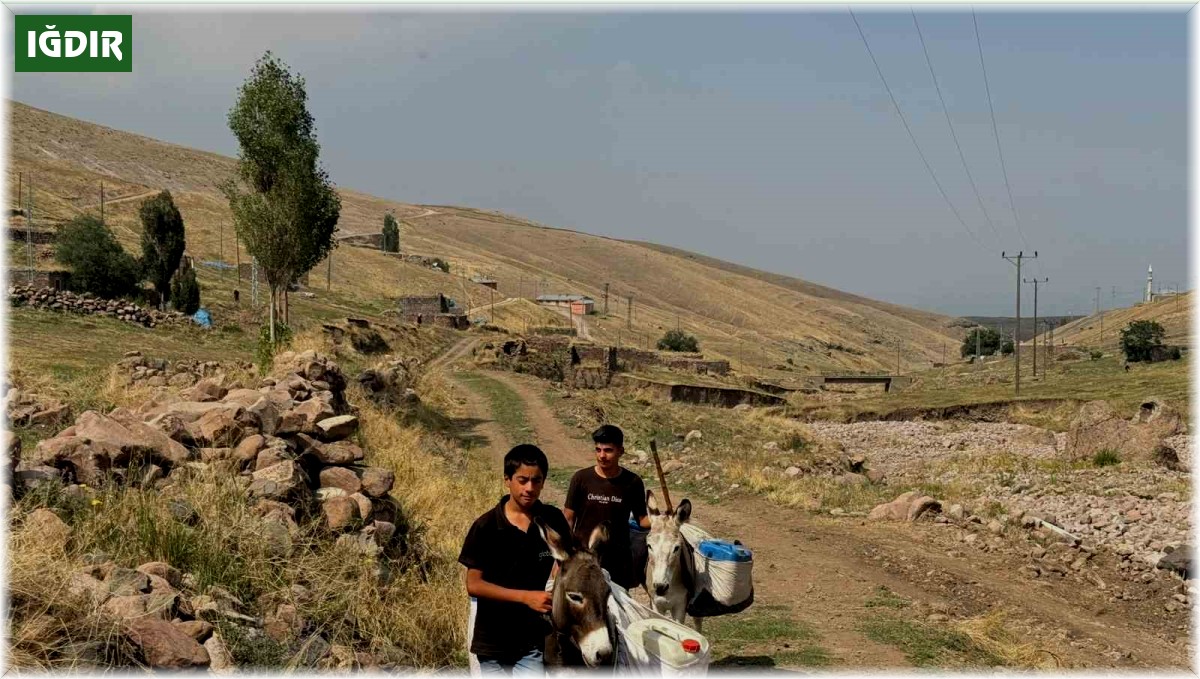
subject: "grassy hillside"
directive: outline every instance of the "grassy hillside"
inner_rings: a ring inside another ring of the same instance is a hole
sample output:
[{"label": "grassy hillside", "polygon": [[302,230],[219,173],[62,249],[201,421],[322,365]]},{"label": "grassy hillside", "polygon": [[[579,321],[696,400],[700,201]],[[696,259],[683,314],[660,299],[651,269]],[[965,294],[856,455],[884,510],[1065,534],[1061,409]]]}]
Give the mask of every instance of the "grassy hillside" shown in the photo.
[{"label": "grassy hillside", "polygon": [[[334,253],[332,271],[323,263],[312,272],[309,290],[315,298],[293,295],[292,315],[317,317],[380,312],[394,306],[390,300],[405,294],[442,292],[471,307],[491,302],[491,290],[469,282],[473,274],[490,274],[500,281],[499,297],[532,297],[539,293],[582,293],[596,298],[598,315],[587,318],[591,334],[597,341],[651,345],[667,328],[679,327],[698,336],[705,353],[730,359],[739,367],[758,370],[791,358],[799,371],[885,370],[894,364],[897,345],[913,367],[940,360],[942,342],[952,342],[962,329],[949,327],[950,318],[856,297],[792,278],[770,274],[673,249],[549,228],[522,219],[470,208],[410,205],[339,188],[344,205],[339,226],[344,235],[379,231],[384,213],[393,209],[400,221],[403,252],[444,258],[453,265],[449,275],[364,248],[342,246]],[[107,192],[106,218],[127,247],[135,249],[139,230],[135,212],[142,198],[164,188],[171,190],[188,226],[189,251],[198,261],[246,259],[246,253],[235,249],[230,213],[217,185],[234,171],[234,159],[103,127],[11,102],[10,205],[16,206],[17,173],[33,173],[36,220],[64,220],[97,207],[101,180]],[[236,286],[247,300],[249,283],[202,266],[201,281],[211,299],[230,299]],[[609,284],[609,314],[604,314],[604,284]]]},{"label": "grassy hillside", "polygon": [[[1148,304],[1139,304],[1131,307],[1108,310],[1103,313],[1103,329],[1100,315],[1091,315],[1054,329],[1054,343],[1058,345],[1117,348],[1120,331],[1133,321],[1148,320],[1160,323],[1165,331],[1165,343],[1190,346],[1192,338],[1190,322],[1193,296],[1190,291],[1174,297],[1164,298]],[[1038,341],[1043,341],[1044,337],[1039,334]]]}]

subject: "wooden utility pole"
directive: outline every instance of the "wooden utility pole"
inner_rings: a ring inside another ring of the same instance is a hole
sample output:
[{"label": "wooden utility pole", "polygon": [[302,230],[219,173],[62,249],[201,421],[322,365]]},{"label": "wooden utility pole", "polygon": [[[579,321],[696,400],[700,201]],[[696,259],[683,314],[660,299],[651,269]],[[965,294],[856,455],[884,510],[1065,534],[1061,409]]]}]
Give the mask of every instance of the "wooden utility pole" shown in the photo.
[{"label": "wooden utility pole", "polygon": [[23,205],[24,200],[23,189],[23,173],[19,173],[19,183],[17,197],[17,208],[24,214]]},{"label": "wooden utility pole", "polygon": [[631,294],[627,299],[627,329],[632,329],[632,303],[633,297]]},{"label": "wooden utility pole", "polygon": [[34,266],[32,242],[32,235],[34,203],[34,187],[32,173],[31,176],[30,186],[26,217],[27,233],[27,241],[28,273],[27,284],[32,285],[33,283]]},{"label": "wooden utility pole", "polygon": [[1104,333],[1103,324],[1103,313],[1100,304],[1100,286],[1095,286],[1096,294],[1096,312],[1100,320],[1100,335],[1099,344],[1102,345],[1103,341],[1103,331]]},{"label": "wooden utility pole", "polygon": [[1021,298],[1021,270],[1022,260],[1026,258],[1031,258],[1035,259],[1038,256],[1036,250],[1032,256],[1025,256],[1023,250],[1013,257],[1008,257],[1004,251],[1001,257],[1015,265],[1017,270],[1016,281],[1016,328],[1014,332],[1015,374],[1015,392],[1019,397],[1020,391],[1020,351],[1019,332],[1021,317],[1021,308],[1020,304]]},{"label": "wooden utility pole", "polygon": [[327,271],[327,291],[331,291],[332,264],[333,255],[333,251],[331,249],[328,254]]},{"label": "wooden utility pole", "polygon": [[[1039,283],[1043,283],[1048,282],[1048,278],[1040,279],[1035,278],[1031,280],[1025,280],[1024,283],[1032,283],[1034,286],[1034,314],[1033,318],[1034,328],[1033,357],[1033,362],[1032,366],[1034,378],[1037,376],[1037,345],[1038,323],[1038,293]],[[1018,335],[1019,333],[1019,323],[1018,325]]]},{"label": "wooden utility pole", "polygon": [[609,312],[608,299],[609,301],[609,284],[607,281],[604,285],[604,314],[607,316]]},{"label": "wooden utility pole", "polygon": [[100,220],[103,225],[105,222],[105,196],[104,185],[102,181],[100,183]]},{"label": "wooden utility pole", "polygon": [[490,312],[489,317],[490,318],[489,322],[494,324],[494,294],[495,290],[489,287],[489,293],[490,303],[489,308]]},{"label": "wooden utility pole", "polygon": [[898,377],[901,373],[901,344],[899,339],[897,339],[897,353],[896,374]]}]

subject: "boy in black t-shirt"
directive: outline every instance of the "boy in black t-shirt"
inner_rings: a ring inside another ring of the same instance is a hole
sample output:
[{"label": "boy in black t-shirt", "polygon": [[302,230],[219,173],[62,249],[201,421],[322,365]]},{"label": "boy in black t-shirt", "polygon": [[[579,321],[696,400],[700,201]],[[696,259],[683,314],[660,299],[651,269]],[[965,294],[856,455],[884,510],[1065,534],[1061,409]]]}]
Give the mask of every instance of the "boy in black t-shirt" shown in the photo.
[{"label": "boy in black t-shirt", "polygon": [[504,460],[504,481],[509,491],[495,507],[478,518],[469,529],[458,560],[467,568],[467,591],[479,600],[469,651],[478,657],[481,673],[543,673],[544,641],[550,629],[543,615],[551,610],[551,594],[545,588],[555,562],[532,519],[539,518],[562,536],[570,532],[562,512],[538,500],[548,472],[548,459],[535,445],[521,444],[509,451]]},{"label": "boy in black t-shirt", "polygon": [[597,429],[593,434],[597,464],[580,470],[573,475],[568,490],[563,512],[572,529],[576,540],[584,540],[579,544],[585,544],[593,529],[606,519],[614,529],[610,531],[608,542],[601,549],[601,564],[609,573],[613,581],[629,590],[641,584],[645,574],[635,572],[628,526],[630,514],[644,528],[650,528],[646,508],[646,494],[643,480],[635,473],[620,466],[619,461],[624,452],[622,431],[617,426],[606,424]]}]

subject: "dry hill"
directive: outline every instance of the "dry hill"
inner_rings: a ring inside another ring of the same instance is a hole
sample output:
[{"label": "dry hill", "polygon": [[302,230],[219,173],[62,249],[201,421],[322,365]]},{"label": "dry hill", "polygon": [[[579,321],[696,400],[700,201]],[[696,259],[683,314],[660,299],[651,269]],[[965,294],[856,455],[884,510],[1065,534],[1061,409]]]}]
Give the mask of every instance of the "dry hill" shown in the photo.
[{"label": "dry hill", "polygon": [[[1190,324],[1192,297],[1190,291],[1174,296],[1161,298],[1153,302],[1139,304],[1129,307],[1106,310],[1101,316],[1096,314],[1076,320],[1055,329],[1053,335],[1055,345],[1117,347],[1120,331],[1133,321],[1144,320],[1156,321],[1162,325],[1165,331],[1165,343],[1170,344],[1190,346],[1192,337]],[[1038,342],[1044,341],[1045,335],[1038,335]]]},{"label": "dry hill", "polygon": [[[346,312],[380,313],[400,295],[441,291],[475,308],[506,297],[531,297],[538,293],[582,293],[597,299],[597,315],[586,318],[589,334],[597,341],[652,345],[665,329],[678,326],[697,335],[706,354],[725,357],[749,369],[780,364],[790,357],[799,370],[887,370],[894,366],[898,347],[907,367],[940,362],[944,343],[953,348],[961,329],[949,326],[954,319],[850,295],[790,277],[771,274],[670,248],[589,235],[477,209],[406,204],[341,188],[343,207],[340,228],[345,235],[378,232],[385,212],[393,209],[401,223],[401,247],[407,253],[441,257],[452,264],[449,275],[365,248],[344,246],[335,251],[329,291],[325,279],[330,269],[323,264],[313,271],[309,289],[317,297],[293,301],[294,312],[333,315]],[[235,160],[39,110],[10,101],[10,205],[16,206],[17,172],[34,174],[35,219],[64,220],[97,207],[101,180],[107,192],[106,218],[125,244],[133,250],[138,240],[137,207],[142,198],[164,188],[171,190],[188,226],[189,252],[199,261],[246,259],[245,251],[235,252],[229,210],[216,186],[233,172]],[[226,296],[238,282],[232,274],[201,268],[201,283],[214,295]],[[469,280],[475,274],[488,274],[501,281],[498,294]],[[604,286],[609,283],[608,311],[605,315]],[[487,317],[480,309],[472,317]]]}]

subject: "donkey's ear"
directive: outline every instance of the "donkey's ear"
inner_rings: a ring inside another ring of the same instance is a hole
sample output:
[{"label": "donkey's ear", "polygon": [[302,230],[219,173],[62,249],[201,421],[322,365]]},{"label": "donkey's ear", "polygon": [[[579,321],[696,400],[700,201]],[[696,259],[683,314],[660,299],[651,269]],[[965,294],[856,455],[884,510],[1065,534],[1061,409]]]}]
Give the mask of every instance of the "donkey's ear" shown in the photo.
[{"label": "donkey's ear", "polygon": [[692,508],[692,506],[689,499],[684,498],[677,507],[675,515],[677,523],[681,524],[685,523],[689,520]]},{"label": "donkey's ear", "polygon": [[646,491],[646,505],[648,514],[652,516],[657,516],[661,513],[659,509],[652,490],[648,489]]},{"label": "donkey's ear", "polygon": [[589,538],[587,549],[594,554],[609,538],[609,523],[606,519],[594,528]]},{"label": "donkey's ear", "polygon": [[535,517],[534,522],[540,534],[550,550],[552,556],[556,561],[563,562],[569,558],[571,551],[570,536],[566,536],[565,538],[544,523],[540,517]]}]

